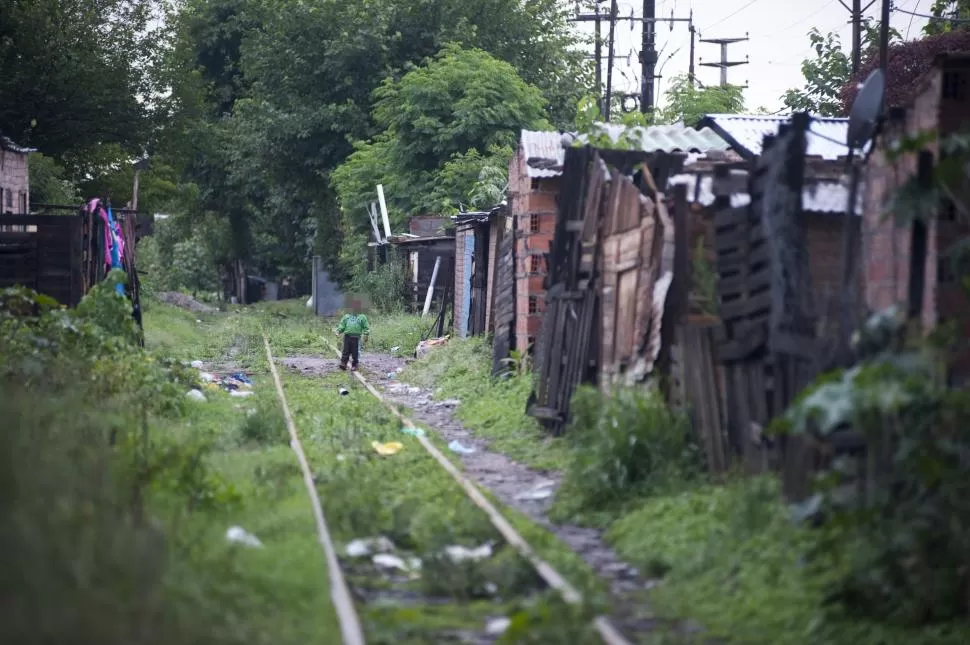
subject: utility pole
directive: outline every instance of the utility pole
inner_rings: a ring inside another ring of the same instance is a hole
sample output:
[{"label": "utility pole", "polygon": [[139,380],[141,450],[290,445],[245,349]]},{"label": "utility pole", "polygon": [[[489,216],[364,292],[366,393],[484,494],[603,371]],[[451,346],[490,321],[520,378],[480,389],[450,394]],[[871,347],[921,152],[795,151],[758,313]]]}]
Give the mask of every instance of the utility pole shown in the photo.
[{"label": "utility pole", "polygon": [[742,38],[700,39],[700,42],[705,43],[720,44],[721,56],[720,61],[716,62],[699,62],[703,66],[716,67],[720,68],[720,85],[723,87],[728,85],[727,80],[727,72],[728,68],[740,65],[748,64],[749,60],[747,58],[743,61],[730,61],[728,58],[728,45],[749,40],[747,35]]},{"label": "utility pole", "polygon": [[655,18],[656,5],[654,0],[643,0],[643,17],[641,51],[640,55],[641,69],[641,100],[640,104],[641,112],[645,114],[652,112],[655,103],[654,88],[655,69],[657,60],[657,52],[655,46],[656,27]]},{"label": "utility pole", "polygon": [[690,84],[693,87],[695,83],[695,43],[696,29],[692,19],[692,10],[691,12],[688,27],[690,34],[690,58],[688,76]]},{"label": "utility pole", "polygon": [[614,61],[615,27],[616,27],[618,7],[616,0],[611,1],[609,34],[608,39],[608,55],[606,89],[605,94],[603,115],[606,122],[609,122],[611,109],[612,95],[612,80]]},{"label": "utility pole", "polygon": [[886,74],[888,59],[888,51],[890,32],[890,24],[891,0],[882,0],[880,34],[880,69]]},{"label": "utility pole", "polygon": [[[570,22],[594,22],[594,54],[592,58],[595,62],[595,76],[594,80],[599,103],[600,113],[606,115],[606,109],[603,91],[602,66],[602,49],[603,43],[601,26],[603,14],[599,6],[608,0],[596,0],[595,13],[585,14],[576,13],[575,17],[567,20]],[[579,6],[577,2],[577,11],[578,13]]]},{"label": "utility pole", "polygon": [[850,13],[850,20],[853,26],[852,39],[852,70],[853,74],[857,73],[861,63],[861,43],[863,19],[864,12],[868,10],[877,0],[872,0],[864,7],[862,7],[862,0],[853,0],[851,9],[843,0],[839,0],[840,4]]}]

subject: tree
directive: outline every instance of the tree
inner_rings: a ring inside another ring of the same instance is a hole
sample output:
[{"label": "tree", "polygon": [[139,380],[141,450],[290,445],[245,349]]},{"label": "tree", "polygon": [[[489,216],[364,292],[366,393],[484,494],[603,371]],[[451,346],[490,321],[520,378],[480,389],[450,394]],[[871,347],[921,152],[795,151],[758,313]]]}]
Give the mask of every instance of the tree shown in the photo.
[{"label": "tree", "polygon": [[702,86],[698,83],[692,83],[687,75],[674,76],[665,95],[665,104],[658,120],[668,123],[682,123],[688,126],[693,126],[708,114],[741,113],[745,108],[742,87],[734,85],[721,86],[717,85]]},{"label": "tree", "polygon": [[953,31],[970,29],[970,0],[936,0],[930,9],[930,14],[934,17],[923,28],[924,35],[929,36],[938,35]]},{"label": "tree", "polygon": [[162,47],[161,30],[151,28],[151,21],[160,11],[159,0],[105,0],[95,3],[85,0],[6,0],[0,15],[0,129],[19,142],[31,145],[69,167],[75,179],[84,157],[103,144],[116,144],[129,153],[140,153],[152,137],[151,99],[156,93],[152,75],[156,52]]},{"label": "tree", "polygon": [[468,203],[476,190],[488,192],[488,182],[497,183],[495,169],[507,168],[520,129],[549,128],[541,92],[523,81],[512,66],[480,50],[449,45],[433,58],[396,80],[388,79],[374,94],[373,120],[383,132],[367,143],[358,143],[356,151],[333,174],[333,181],[344,217],[344,232],[365,239],[369,230],[367,207],[376,198],[375,185],[383,183],[393,226],[400,226],[407,215],[456,211],[459,203]]},{"label": "tree", "polygon": [[[788,89],[781,98],[786,107],[793,112],[808,112],[815,115],[830,117],[844,116],[841,92],[849,81],[852,74],[851,52],[844,51],[839,36],[833,32],[823,35],[818,29],[813,27],[808,35],[816,54],[814,58],[803,60],[801,68],[805,82],[803,89]],[[878,22],[867,20],[863,25],[861,58],[871,59],[877,55],[880,39],[880,30]],[[902,40],[900,34],[894,29],[890,29],[890,42]]]},{"label": "tree", "polygon": [[[918,40],[896,43],[890,47],[887,60],[887,82],[885,99],[887,107],[905,107],[913,98],[927,76],[932,70],[935,58],[942,54],[960,52],[970,52],[970,31],[961,30],[928,37]],[[847,114],[858,92],[858,87],[879,64],[878,56],[870,56],[860,67],[859,73],[849,80],[843,88],[840,95],[843,112]]]}]

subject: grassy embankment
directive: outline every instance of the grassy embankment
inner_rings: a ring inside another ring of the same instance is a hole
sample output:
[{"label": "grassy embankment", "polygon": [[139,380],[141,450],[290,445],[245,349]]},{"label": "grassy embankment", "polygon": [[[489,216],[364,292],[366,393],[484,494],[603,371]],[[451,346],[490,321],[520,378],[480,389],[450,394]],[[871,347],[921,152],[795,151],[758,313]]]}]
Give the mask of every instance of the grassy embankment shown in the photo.
[{"label": "grassy embankment", "polygon": [[[561,469],[567,474],[552,514],[558,520],[579,521],[605,528],[607,538],[627,561],[664,580],[649,596],[653,611],[666,618],[694,618],[725,643],[740,645],[952,645],[970,641],[970,631],[965,624],[912,629],[835,617],[824,612],[826,584],[838,571],[815,571],[804,564],[810,533],[790,523],[788,510],[781,504],[777,483],[771,476],[755,479],[734,478],[716,486],[705,481],[690,446],[677,438],[685,436],[677,419],[643,397],[625,396],[622,402],[606,403],[586,391],[577,405],[581,418],[564,439],[546,439],[531,419],[523,419],[522,411],[530,387],[525,376],[502,382],[487,379],[489,356],[481,340],[455,341],[414,364],[403,378],[439,387],[441,397],[463,399],[457,413],[467,426],[494,440],[492,446],[533,467]],[[669,634],[661,637],[664,642],[689,642],[692,637]]]}]

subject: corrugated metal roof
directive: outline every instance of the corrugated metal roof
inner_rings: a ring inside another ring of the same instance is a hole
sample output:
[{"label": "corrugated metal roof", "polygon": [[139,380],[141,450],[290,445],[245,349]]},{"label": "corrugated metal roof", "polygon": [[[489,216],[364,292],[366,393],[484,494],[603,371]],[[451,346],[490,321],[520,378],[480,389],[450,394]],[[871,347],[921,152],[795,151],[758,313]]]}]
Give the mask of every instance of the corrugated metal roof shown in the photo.
[{"label": "corrugated metal roof", "polygon": [[[725,136],[752,155],[760,155],[764,136],[777,134],[779,126],[790,121],[790,116],[721,114],[710,114],[702,122],[712,126],[716,130],[722,131]],[[848,130],[848,119],[842,118],[813,117],[807,137],[807,155],[833,160],[846,156],[849,148],[845,143]]]},{"label": "corrugated metal roof", "polygon": [[36,152],[36,149],[24,147],[17,144],[7,137],[1,134],[0,135],[0,149],[7,150],[15,153],[24,154]]},{"label": "corrugated metal roof", "polygon": [[[649,152],[661,151],[668,152],[701,153],[728,151],[731,145],[709,128],[698,130],[680,125],[670,125],[628,128],[619,124],[604,123],[598,125],[615,142],[625,133],[638,138],[644,151]],[[544,178],[560,176],[565,157],[563,142],[564,137],[585,139],[585,135],[565,134],[552,131],[533,131],[523,130],[521,134],[521,143],[527,166],[527,171],[530,178]]]},{"label": "corrugated metal roof", "polygon": [[[802,198],[802,207],[804,211],[822,213],[844,213],[848,198],[848,187],[844,181],[825,179],[807,180],[807,185],[803,187]],[[682,184],[687,186],[687,200],[706,206],[711,205],[715,199],[712,189],[712,176],[708,174],[701,175],[699,190],[697,188],[697,175],[690,173],[684,173],[670,177],[669,186]],[[731,206],[736,208],[750,204],[749,194],[733,194],[731,198]],[[862,215],[862,192],[860,189],[856,202],[856,215]]]}]

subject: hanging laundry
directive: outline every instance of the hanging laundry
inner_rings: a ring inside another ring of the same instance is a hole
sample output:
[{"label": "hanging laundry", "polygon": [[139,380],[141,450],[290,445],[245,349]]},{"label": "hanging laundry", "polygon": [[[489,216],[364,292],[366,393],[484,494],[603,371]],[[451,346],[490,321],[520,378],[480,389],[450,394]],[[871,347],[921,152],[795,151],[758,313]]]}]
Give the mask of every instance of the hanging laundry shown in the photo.
[{"label": "hanging laundry", "polygon": [[[110,253],[110,265],[112,269],[118,269],[123,270],[122,259],[122,254],[123,240],[119,226],[113,216],[110,204],[106,210],[106,220],[107,228],[111,242]],[[125,293],[123,284],[118,284],[115,289],[119,294],[124,295]]]}]

